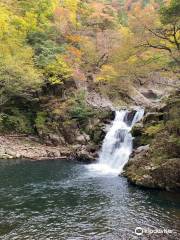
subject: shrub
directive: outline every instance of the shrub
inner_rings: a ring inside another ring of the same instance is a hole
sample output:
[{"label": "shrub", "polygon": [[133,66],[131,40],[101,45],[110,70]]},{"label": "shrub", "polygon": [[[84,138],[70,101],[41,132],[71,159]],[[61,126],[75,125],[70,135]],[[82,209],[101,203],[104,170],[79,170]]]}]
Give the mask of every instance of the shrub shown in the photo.
[{"label": "shrub", "polygon": [[32,133],[33,131],[31,120],[28,115],[26,115],[20,112],[19,110],[15,109],[12,113],[12,114],[1,113],[0,116],[0,130],[1,132],[10,133],[22,133],[26,134],[27,133]]},{"label": "shrub", "polygon": [[57,56],[55,61],[49,64],[45,67],[45,75],[48,80],[50,84],[54,85],[55,84],[63,84],[65,80],[69,79],[72,75],[72,70],[68,63],[66,62],[65,61],[61,55]]},{"label": "shrub", "polygon": [[70,110],[70,114],[71,118],[76,120],[80,125],[84,125],[88,120],[88,119],[94,115],[94,112],[92,108],[87,105],[85,98],[85,92],[83,91],[79,91],[81,92],[76,93],[74,97],[73,97],[71,101],[72,101],[72,105]]},{"label": "shrub", "polygon": [[37,112],[37,117],[36,115],[35,123],[37,130],[38,131],[42,131],[46,130],[47,126],[46,125],[47,117],[47,113],[43,112]]},{"label": "shrub", "polygon": [[145,135],[146,134],[151,137],[158,133],[164,129],[164,124],[162,123],[158,123],[160,124],[157,124],[153,126],[148,127],[145,131]]}]

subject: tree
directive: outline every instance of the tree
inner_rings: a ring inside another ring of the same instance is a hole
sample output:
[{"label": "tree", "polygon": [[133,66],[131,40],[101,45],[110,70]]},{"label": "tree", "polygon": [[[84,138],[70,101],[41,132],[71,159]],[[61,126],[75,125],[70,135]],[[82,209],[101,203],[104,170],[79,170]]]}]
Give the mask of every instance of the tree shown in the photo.
[{"label": "tree", "polygon": [[49,83],[53,85],[58,84],[63,84],[63,82],[72,76],[72,70],[68,64],[69,63],[66,63],[62,56],[57,56],[55,61],[50,64],[48,64],[45,68],[45,75]]},{"label": "tree", "polygon": [[32,49],[28,46],[25,43],[26,34],[25,34],[24,30],[17,28],[17,24],[16,20],[19,19],[20,21],[20,17],[15,15],[4,5],[0,5],[0,23],[1,21],[0,28],[0,49],[1,47],[0,56],[0,106],[7,102],[13,95],[22,95],[26,97],[31,93],[29,92],[36,90],[40,85],[41,81],[40,77],[41,73],[35,68],[33,61],[33,57],[34,53]]},{"label": "tree", "polygon": [[13,55],[9,55],[5,57],[1,55],[0,58],[0,105],[6,104],[5,103],[9,100],[10,100],[12,96],[17,96],[30,97],[32,91],[36,91],[40,86],[41,82],[40,73],[35,68],[33,63],[32,52],[30,48],[23,49],[23,52],[21,48],[16,48],[17,52],[17,54]]},{"label": "tree", "polygon": [[139,11],[137,12],[138,8],[134,9],[133,18],[134,23],[133,26],[136,32],[138,30],[141,37],[141,41],[140,46],[155,49],[162,51],[168,52],[170,57],[174,60],[176,64],[180,64],[180,51],[180,13],[179,15],[180,9],[180,2],[177,0],[171,0],[167,6],[161,7],[158,13],[153,6],[148,6],[143,13]]},{"label": "tree", "polygon": [[[160,17],[161,21],[164,26],[163,32],[162,30],[158,36],[158,37],[167,41],[171,44],[173,45],[173,47],[180,51],[180,2],[177,0],[171,0],[170,4],[167,6],[161,8],[160,11]],[[175,57],[174,60],[178,61],[180,63],[179,59]],[[172,51],[169,50],[172,55],[173,55]],[[178,53],[179,55],[179,52]]]},{"label": "tree", "polygon": [[79,7],[80,0],[64,0],[59,2],[61,3],[60,4],[56,9],[54,13],[54,18],[56,27],[59,32],[64,36],[68,35],[69,34],[73,31],[77,29],[79,25],[77,14]]}]

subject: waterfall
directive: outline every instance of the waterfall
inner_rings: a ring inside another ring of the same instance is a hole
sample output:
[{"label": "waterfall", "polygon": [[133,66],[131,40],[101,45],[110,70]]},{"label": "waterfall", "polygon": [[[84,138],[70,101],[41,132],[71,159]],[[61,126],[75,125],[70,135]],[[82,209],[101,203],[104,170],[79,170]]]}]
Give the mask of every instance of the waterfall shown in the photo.
[{"label": "waterfall", "polygon": [[132,111],[124,110],[120,111],[116,111],[115,119],[112,123],[112,125],[107,133],[103,142],[102,148],[99,157],[98,163],[90,165],[91,170],[94,170],[99,171],[103,173],[111,173],[120,174],[122,171],[124,166],[127,162],[128,161],[133,148],[133,138],[131,132],[130,132],[135,123],[141,120],[144,114],[144,109],[137,109]]}]

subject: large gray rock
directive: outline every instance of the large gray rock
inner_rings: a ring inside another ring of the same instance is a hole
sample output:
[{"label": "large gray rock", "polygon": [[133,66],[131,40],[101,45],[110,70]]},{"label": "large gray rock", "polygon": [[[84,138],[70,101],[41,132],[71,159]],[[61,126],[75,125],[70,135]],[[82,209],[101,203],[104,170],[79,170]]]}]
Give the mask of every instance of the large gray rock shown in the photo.
[{"label": "large gray rock", "polygon": [[86,163],[90,163],[96,161],[97,157],[97,151],[96,151],[97,149],[92,148],[89,146],[84,145],[80,146],[76,145],[74,150],[74,154],[72,154],[72,158],[75,160]]},{"label": "large gray rock", "polygon": [[144,153],[149,151],[150,147],[149,145],[144,145],[146,146],[141,146],[137,148],[134,152],[134,154],[138,154],[142,152],[144,152]]}]

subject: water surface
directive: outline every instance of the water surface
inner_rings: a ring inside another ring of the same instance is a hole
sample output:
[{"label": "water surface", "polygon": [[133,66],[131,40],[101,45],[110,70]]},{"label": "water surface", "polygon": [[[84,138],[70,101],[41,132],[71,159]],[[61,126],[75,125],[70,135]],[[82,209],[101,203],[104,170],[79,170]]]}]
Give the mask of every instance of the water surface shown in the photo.
[{"label": "water surface", "polygon": [[[131,239],[180,239],[179,228],[180,230],[180,195],[161,191],[139,189],[128,184],[125,178],[120,177],[113,175],[104,175],[91,171],[84,165],[74,163],[66,161],[42,161],[36,162],[12,160],[0,160],[0,239],[7,240],[22,240],[26,239],[41,240],[51,239],[64,240],[95,240],[104,239],[111,240],[122,239],[126,240]],[[168,234],[144,234],[139,237],[134,233],[136,227],[155,229],[169,229],[175,232]]]}]

